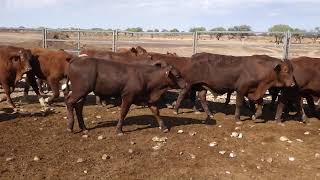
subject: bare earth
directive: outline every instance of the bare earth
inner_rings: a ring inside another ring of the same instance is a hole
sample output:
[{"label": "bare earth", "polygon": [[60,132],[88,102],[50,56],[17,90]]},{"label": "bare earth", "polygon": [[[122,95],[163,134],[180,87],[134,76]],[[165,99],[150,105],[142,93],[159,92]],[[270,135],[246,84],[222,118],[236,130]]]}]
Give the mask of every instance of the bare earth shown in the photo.
[{"label": "bare earth", "polygon": [[[15,101],[23,111],[17,114],[11,114],[12,111],[5,102],[0,103],[0,179],[145,179],[300,179],[320,179],[320,121],[315,118],[310,118],[310,124],[303,124],[296,121],[294,116],[289,117],[282,127],[274,122],[274,111],[266,104],[262,119],[254,121],[250,120],[250,112],[244,108],[241,118],[245,122],[241,125],[236,125],[233,118],[234,110],[234,105],[223,106],[223,102],[210,102],[210,108],[217,112],[214,117],[216,124],[202,124],[206,113],[194,114],[186,104],[182,110],[182,114],[174,115],[171,109],[163,108],[161,114],[166,123],[170,128],[170,132],[165,134],[160,131],[149,109],[133,106],[126,119],[124,129],[125,135],[121,137],[116,136],[115,128],[119,114],[119,107],[107,109],[93,104],[93,96],[89,98],[84,109],[85,121],[87,126],[90,130],[86,139],[81,132],[73,134],[66,131],[66,111],[62,97],[60,102],[55,104],[53,112],[43,114],[40,110],[40,106],[34,96],[30,96],[29,102],[19,103],[21,93],[14,93]],[[275,47],[264,47],[263,42],[257,47],[242,47],[239,41],[233,40],[236,50],[228,47],[229,41],[216,41],[210,46],[203,47],[205,51],[227,54],[242,55],[265,53],[281,57],[281,48]],[[180,55],[191,55],[192,51],[190,39],[173,45],[142,45],[148,49],[158,52],[176,52]],[[34,39],[23,39],[21,35],[13,39],[0,33],[0,43],[18,45],[25,47],[34,47],[41,46],[41,37],[33,35]],[[311,50],[306,49],[298,51],[298,55],[311,55],[320,57],[319,49]],[[158,143],[151,140],[155,137],[167,137],[166,143]],[[232,132],[242,133],[242,138],[231,137]],[[281,136],[286,136],[290,140],[280,141]],[[218,143],[213,148],[208,145],[213,142]],[[105,161],[101,158],[104,154],[108,156]],[[102,134],[103,140],[97,140]],[[36,155],[40,160],[34,161]],[[173,40],[165,40],[160,41],[171,42]],[[180,134],[176,133],[180,130],[184,131]],[[79,131],[76,123],[75,130]],[[190,42],[190,46],[184,45]]]}]

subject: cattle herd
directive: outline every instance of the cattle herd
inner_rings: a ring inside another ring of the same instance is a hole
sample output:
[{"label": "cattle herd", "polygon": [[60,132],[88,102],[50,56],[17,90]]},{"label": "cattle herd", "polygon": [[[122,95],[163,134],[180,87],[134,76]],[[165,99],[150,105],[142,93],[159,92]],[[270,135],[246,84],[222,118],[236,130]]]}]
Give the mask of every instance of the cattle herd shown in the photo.
[{"label": "cattle herd", "polygon": [[[89,49],[83,49],[78,57],[61,50],[53,50],[40,48],[28,49],[10,46],[0,46],[0,81],[5,94],[0,100],[8,102],[15,112],[19,111],[9,95],[14,91],[17,82],[26,74],[26,80],[24,92],[24,96],[28,96],[29,86],[34,90],[42,107],[47,107],[56,101],[60,93],[60,85],[63,80],[62,88],[67,109],[67,129],[72,133],[74,124],[74,110],[76,115],[80,129],[87,133],[86,126],[83,119],[83,108],[87,94],[93,92],[99,99],[98,103],[113,98],[121,100],[121,108],[120,117],[116,129],[117,135],[123,135],[122,124],[132,104],[147,106],[155,116],[160,128],[164,133],[169,131],[159,114],[159,101],[165,101],[166,92],[171,89],[181,89],[173,111],[178,114],[181,103],[185,98],[190,98],[193,103],[198,99],[207,115],[206,122],[213,121],[213,115],[208,106],[206,99],[207,91],[217,95],[228,93],[226,102],[230,101],[230,93],[236,92],[235,123],[240,124],[240,110],[246,103],[252,112],[252,119],[258,118],[262,115],[263,99],[267,91],[272,95],[272,103],[278,100],[275,119],[281,124],[283,111],[287,112],[295,109],[305,123],[307,119],[303,109],[303,100],[306,99],[313,115],[318,117],[315,102],[320,95],[320,59],[316,58],[304,57],[283,60],[265,55],[239,56],[233,56],[205,53],[199,53],[189,57],[181,57],[173,53],[164,54],[148,52],[140,46],[129,49],[120,49],[117,53],[108,51]],[[41,81],[46,81],[53,94],[48,98],[44,98],[41,89]],[[247,97],[249,103],[245,102]]]}]

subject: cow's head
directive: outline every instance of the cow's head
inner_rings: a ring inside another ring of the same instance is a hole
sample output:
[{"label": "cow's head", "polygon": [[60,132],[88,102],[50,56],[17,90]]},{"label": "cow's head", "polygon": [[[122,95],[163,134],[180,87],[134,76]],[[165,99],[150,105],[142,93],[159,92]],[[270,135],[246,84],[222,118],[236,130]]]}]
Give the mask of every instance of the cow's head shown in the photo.
[{"label": "cow's head", "polygon": [[164,68],[165,72],[165,76],[168,83],[171,88],[173,88],[182,89],[186,87],[186,82],[182,77],[180,74],[180,73],[177,69],[170,65]]},{"label": "cow's head", "polygon": [[10,59],[13,66],[13,68],[17,70],[18,74],[22,74],[21,75],[28,72],[32,70],[32,68],[30,64],[30,62],[32,58],[32,54],[30,50],[21,50],[13,52],[10,55]]},{"label": "cow's head", "polygon": [[293,75],[293,68],[291,62],[288,60],[284,60],[283,62],[275,65],[274,68],[275,73],[276,71],[277,77],[277,86],[284,87],[291,87],[295,85],[295,83]]}]

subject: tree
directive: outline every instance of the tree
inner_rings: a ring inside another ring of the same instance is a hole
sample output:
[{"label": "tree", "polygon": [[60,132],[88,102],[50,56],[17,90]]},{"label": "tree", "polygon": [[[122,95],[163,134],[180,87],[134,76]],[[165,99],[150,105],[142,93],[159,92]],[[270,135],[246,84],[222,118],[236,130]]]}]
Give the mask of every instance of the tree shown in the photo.
[{"label": "tree", "polygon": [[214,28],[213,28],[209,31],[225,31],[227,30],[223,27],[216,27]]},{"label": "tree", "polygon": [[168,32],[168,30],[166,29],[162,29],[161,32]]},{"label": "tree", "polygon": [[[221,40],[220,39],[223,35],[223,33],[212,33],[214,34],[210,34],[210,39],[212,39],[212,36],[215,35],[217,39],[217,40]],[[209,31],[225,31],[227,30],[223,27],[215,27],[217,28],[213,28]]]},{"label": "tree", "polygon": [[269,28],[268,31],[269,32],[284,32],[291,31],[292,33],[293,29],[293,28],[288,25],[282,24],[279,24],[275,25]]},{"label": "tree", "polygon": [[[251,27],[248,25],[238,25],[240,26],[235,26],[228,28],[228,31],[251,31]],[[240,33],[238,34],[239,36],[240,40],[246,36],[250,36],[249,35],[248,33]],[[231,39],[235,38],[235,37],[237,34],[231,33],[229,35],[228,33],[228,38]]]},{"label": "tree", "polygon": [[148,32],[153,32],[155,31],[150,29],[148,30],[146,31]]},{"label": "tree", "polygon": [[206,31],[206,28],[204,27],[192,27],[194,28],[190,28],[189,32],[203,31]]},{"label": "tree", "polygon": [[171,28],[170,32],[178,32],[180,31],[176,28],[172,29]]},{"label": "tree", "polygon": [[154,29],[154,32],[159,32],[159,29]]},{"label": "tree", "polygon": [[143,32],[143,29],[141,27],[137,27],[135,28],[127,28],[126,31],[133,32]]}]

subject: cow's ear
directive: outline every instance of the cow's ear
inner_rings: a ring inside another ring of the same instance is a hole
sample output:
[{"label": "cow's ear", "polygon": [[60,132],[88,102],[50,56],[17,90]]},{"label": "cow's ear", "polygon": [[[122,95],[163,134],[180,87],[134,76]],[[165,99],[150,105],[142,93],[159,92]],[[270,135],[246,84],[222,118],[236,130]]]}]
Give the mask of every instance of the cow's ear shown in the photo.
[{"label": "cow's ear", "polygon": [[281,70],[281,65],[280,64],[276,64],[274,67],[274,69],[278,74]]}]

